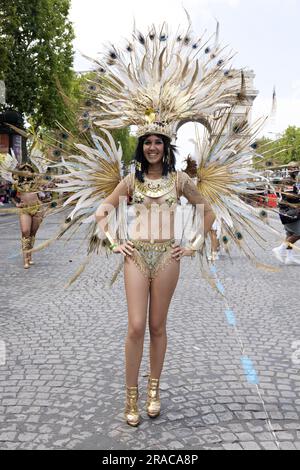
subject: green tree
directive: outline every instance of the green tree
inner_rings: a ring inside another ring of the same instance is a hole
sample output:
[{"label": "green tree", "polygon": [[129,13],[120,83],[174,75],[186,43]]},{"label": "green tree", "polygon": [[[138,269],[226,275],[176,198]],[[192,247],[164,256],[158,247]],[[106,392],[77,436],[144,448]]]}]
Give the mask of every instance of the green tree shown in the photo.
[{"label": "green tree", "polygon": [[264,154],[264,160],[258,159],[256,161],[257,165],[260,166],[262,165],[266,167],[271,166],[282,165],[287,164],[293,161],[300,161],[300,128],[293,126],[289,126],[285,131],[280,138],[276,140],[272,140],[265,137],[262,138],[257,141],[257,153]]},{"label": "green tree", "polygon": [[281,154],[280,160],[284,163],[289,163],[292,161],[300,161],[300,128],[293,126],[289,126],[286,130],[281,139],[280,139],[278,144],[280,149],[287,149]]},{"label": "green tree", "polygon": [[135,149],[137,144],[137,140],[134,136],[130,135],[130,129],[128,128],[123,128],[125,129],[115,130],[112,133],[112,134],[116,142],[121,144],[123,153],[123,160],[125,165],[129,165],[131,161],[134,157]]},{"label": "green tree", "polygon": [[76,82],[74,73],[72,69],[73,59],[73,48],[72,43],[74,36],[73,28],[68,19],[70,0],[13,0],[14,1],[0,0],[0,51],[1,55],[0,64],[0,77],[5,79],[7,94],[7,102],[32,119],[36,127],[42,126],[52,128],[56,120],[64,124],[66,120],[65,104],[60,91],[68,96],[72,95]]}]

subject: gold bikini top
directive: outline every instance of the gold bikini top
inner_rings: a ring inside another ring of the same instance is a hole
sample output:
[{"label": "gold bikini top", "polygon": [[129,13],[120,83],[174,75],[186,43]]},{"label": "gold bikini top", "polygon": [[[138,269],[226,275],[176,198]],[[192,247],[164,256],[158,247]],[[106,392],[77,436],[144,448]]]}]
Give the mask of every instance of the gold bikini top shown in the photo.
[{"label": "gold bikini top", "polygon": [[166,204],[171,206],[178,201],[177,191],[176,184],[176,173],[172,173],[159,179],[154,180],[147,178],[147,176],[144,177],[144,182],[140,182],[139,180],[135,179],[132,194],[132,204],[156,204],[161,205]]},{"label": "gold bikini top", "polygon": [[41,181],[36,178],[31,179],[33,180],[26,181],[26,179],[23,181],[21,183],[17,177],[13,186],[15,190],[21,193],[31,193],[38,192],[40,191]]},{"label": "gold bikini top", "polygon": [[[196,190],[195,185],[190,177],[184,172],[178,171],[169,174],[165,177],[153,181],[145,176],[145,180],[143,183],[136,179],[134,174],[127,175],[123,180],[127,187],[128,193],[132,199],[132,204],[143,204],[147,206],[154,204],[160,205],[167,204],[171,207],[174,204],[180,204],[180,196],[185,194],[183,193],[189,190],[190,186],[192,191]],[[199,203],[203,202],[199,193]]]}]

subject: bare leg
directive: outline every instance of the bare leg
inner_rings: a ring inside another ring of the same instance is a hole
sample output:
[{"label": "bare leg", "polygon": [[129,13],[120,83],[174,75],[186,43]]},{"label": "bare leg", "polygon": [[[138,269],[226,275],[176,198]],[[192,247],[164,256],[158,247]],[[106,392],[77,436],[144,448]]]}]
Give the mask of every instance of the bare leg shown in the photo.
[{"label": "bare leg", "polygon": [[29,238],[31,235],[32,221],[32,217],[28,214],[21,214],[19,218],[20,222],[20,226],[22,235],[22,237],[27,238]]},{"label": "bare leg", "polygon": [[178,281],[180,269],[180,262],[173,260],[166,268],[159,272],[151,284],[150,298],[149,319],[150,341],[150,374],[152,378],[159,379],[162,371],[167,345],[167,336],[166,329],[168,309],[175,289]]},{"label": "bare leg", "polygon": [[[299,239],[300,241],[300,236],[296,235],[291,235],[287,237],[287,242],[292,243],[290,244],[295,244]],[[292,247],[288,247],[288,249],[293,249]]]},{"label": "bare leg", "polygon": [[38,230],[43,220],[43,217],[40,215],[36,214],[36,215],[32,217],[32,221],[31,230],[30,236],[31,236],[35,237]]},{"label": "bare leg", "polygon": [[[31,248],[32,250],[34,246],[35,238],[36,234],[43,220],[43,218],[39,213],[32,217],[31,236]],[[34,264],[32,260],[32,253],[29,253],[28,255],[28,259],[30,264]]]},{"label": "bare leg", "polygon": [[211,240],[211,244],[212,252],[217,252],[219,248],[219,242],[217,236],[217,232],[215,230],[211,230],[210,233]]},{"label": "bare leg", "polygon": [[24,268],[29,268],[29,259],[28,254],[24,252],[30,248],[30,238],[32,222],[32,217],[28,214],[20,214],[20,225],[22,236],[22,245],[24,264]]},{"label": "bare leg", "polygon": [[125,346],[126,366],[126,381],[127,387],[136,387],[138,383],[138,377],[143,351],[144,338],[146,325],[149,293],[149,281],[141,272],[131,259],[127,258],[126,257],[124,270],[125,282],[125,286],[128,308],[128,333]]}]

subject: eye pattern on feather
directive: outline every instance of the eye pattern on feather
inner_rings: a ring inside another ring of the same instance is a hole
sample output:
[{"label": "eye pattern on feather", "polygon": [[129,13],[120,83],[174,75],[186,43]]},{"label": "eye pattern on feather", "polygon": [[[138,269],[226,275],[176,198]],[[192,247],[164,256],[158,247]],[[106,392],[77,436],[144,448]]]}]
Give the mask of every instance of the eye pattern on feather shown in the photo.
[{"label": "eye pattern on feather", "polygon": [[138,36],[138,38],[139,42],[143,45],[145,45],[145,41],[146,43],[144,36],[140,33]]},{"label": "eye pattern on feather", "polygon": [[85,131],[90,129],[90,123],[88,122],[84,122],[82,126]]}]

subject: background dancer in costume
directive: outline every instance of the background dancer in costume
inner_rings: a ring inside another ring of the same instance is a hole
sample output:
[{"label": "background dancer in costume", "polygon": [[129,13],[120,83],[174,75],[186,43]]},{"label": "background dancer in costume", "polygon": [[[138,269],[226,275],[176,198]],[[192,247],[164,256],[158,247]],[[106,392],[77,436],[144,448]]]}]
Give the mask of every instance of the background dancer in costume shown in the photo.
[{"label": "background dancer in costume", "polygon": [[24,265],[24,269],[27,269],[34,264],[31,253],[26,251],[33,249],[37,232],[43,220],[44,213],[41,201],[38,194],[40,187],[40,183],[35,176],[35,171],[31,164],[27,163],[18,167],[18,173],[15,177],[15,182],[14,186],[15,192],[13,195],[13,200],[19,210],[19,216],[22,239],[22,246]]},{"label": "background dancer in costume", "polygon": [[12,199],[16,206],[16,209],[1,209],[1,211],[18,213],[19,217],[21,233],[21,241],[24,265],[24,269],[29,269],[34,263],[32,260],[32,253],[27,251],[33,249],[37,232],[42,222],[45,212],[42,202],[39,195],[42,190],[43,179],[40,173],[35,166],[28,162],[24,164],[20,165],[14,155],[5,154],[0,162],[0,174],[3,179],[11,183],[13,188]]}]

